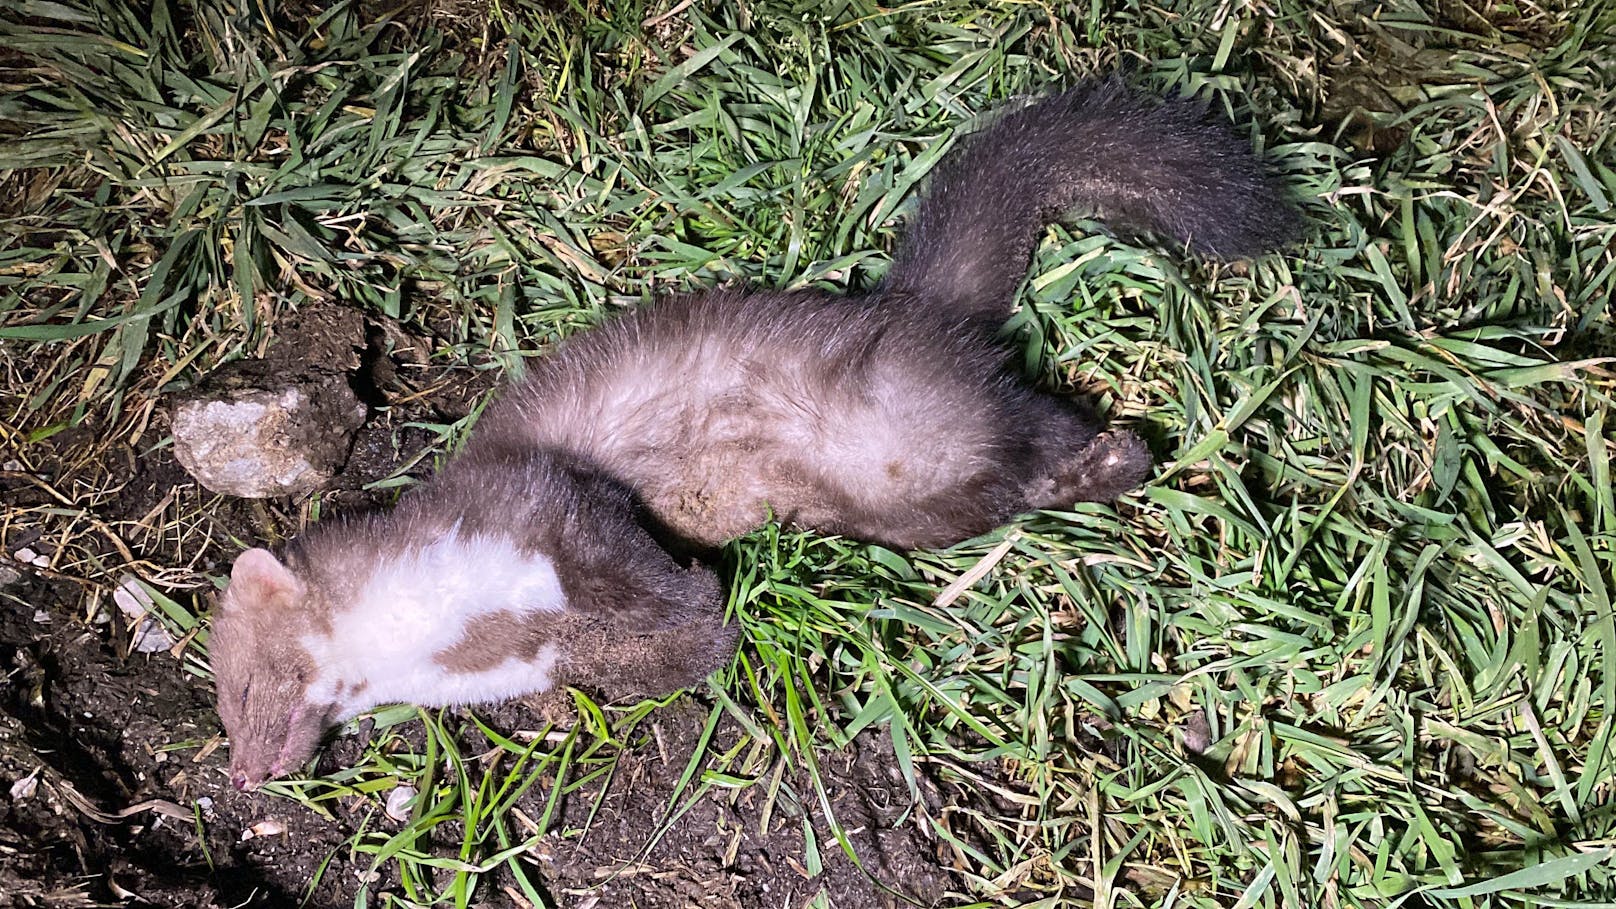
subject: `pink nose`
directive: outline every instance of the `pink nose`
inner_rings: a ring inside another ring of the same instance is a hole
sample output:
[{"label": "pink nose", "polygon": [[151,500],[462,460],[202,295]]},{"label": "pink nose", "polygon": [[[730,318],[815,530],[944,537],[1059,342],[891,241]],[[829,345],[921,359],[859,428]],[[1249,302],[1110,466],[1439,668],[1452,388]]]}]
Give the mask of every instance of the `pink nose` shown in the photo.
[{"label": "pink nose", "polygon": [[234,788],[238,790],[244,791],[252,788],[245,773],[241,771],[236,771],[231,774],[231,783]]}]

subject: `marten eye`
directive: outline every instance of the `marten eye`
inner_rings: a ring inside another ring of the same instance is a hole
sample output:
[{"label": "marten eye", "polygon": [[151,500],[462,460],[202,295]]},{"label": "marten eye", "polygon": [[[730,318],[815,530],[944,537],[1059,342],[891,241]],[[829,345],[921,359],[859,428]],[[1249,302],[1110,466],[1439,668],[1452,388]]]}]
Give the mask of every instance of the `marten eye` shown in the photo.
[{"label": "marten eye", "polygon": [[248,698],[251,686],[250,682],[243,686],[240,699],[240,704],[242,709],[246,708]]}]

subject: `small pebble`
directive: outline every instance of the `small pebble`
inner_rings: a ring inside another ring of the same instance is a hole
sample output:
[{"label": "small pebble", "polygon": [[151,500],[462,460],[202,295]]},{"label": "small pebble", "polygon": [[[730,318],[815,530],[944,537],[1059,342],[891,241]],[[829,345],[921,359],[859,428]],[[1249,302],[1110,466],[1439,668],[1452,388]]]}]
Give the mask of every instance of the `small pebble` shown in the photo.
[{"label": "small pebble", "polygon": [[134,650],[141,653],[152,653],[165,651],[174,646],[175,640],[168,630],[149,615],[139,623],[132,634]]},{"label": "small pebble", "polygon": [[1212,743],[1211,729],[1203,711],[1196,710],[1185,717],[1180,726],[1181,741],[1186,752],[1197,755],[1205,753]]},{"label": "small pebble", "polygon": [[40,769],[36,768],[31,774],[14,782],[9,790],[10,798],[14,802],[26,799],[32,796],[37,786]]},{"label": "small pebble", "polygon": [[132,574],[125,574],[120,578],[118,587],[114,590],[113,599],[123,613],[132,619],[138,618],[147,614],[154,601]]},{"label": "small pebble", "polygon": [[395,821],[404,822],[410,818],[410,807],[418,792],[416,788],[406,785],[401,785],[396,787],[390,792],[386,802],[385,813]]},{"label": "small pebble", "polygon": [[151,614],[151,608],[154,604],[154,600],[133,575],[124,574],[113,594],[113,599],[122,613],[135,621],[132,633],[135,652],[152,653],[168,650],[174,645],[176,639]]},{"label": "small pebble", "polygon": [[241,836],[242,842],[251,839],[284,834],[286,829],[283,823],[275,820],[263,820],[244,830]]},{"label": "small pebble", "polygon": [[14,555],[17,561],[31,564],[40,555],[30,548],[25,547],[16,551]]}]

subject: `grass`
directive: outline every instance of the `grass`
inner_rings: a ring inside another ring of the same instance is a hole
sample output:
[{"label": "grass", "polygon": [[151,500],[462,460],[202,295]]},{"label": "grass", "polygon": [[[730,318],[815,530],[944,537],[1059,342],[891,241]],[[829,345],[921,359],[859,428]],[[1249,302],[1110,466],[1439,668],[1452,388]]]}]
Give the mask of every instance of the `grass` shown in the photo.
[{"label": "grass", "polygon": [[[559,338],[661,293],[742,277],[772,286],[867,287],[880,277],[904,207],[953,132],[1006,97],[1126,63],[1148,85],[1178,85],[1238,114],[1305,200],[1313,231],[1295,250],[1247,266],[1213,267],[1109,239],[1081,221],[1049,230],[1012,326],[1027,366],[1051,384],[1081,390],[1148,436],[1164,465],[1148,488],[1117,506],[1038,515],[946,552],[903,553],[769,528],[730,546],[724,564],[747,647],[709,696],[713,714],[666,823],[689,801],[755,789],[794,811],[826,799],[823,762],[855,737],[890,752],[913,793],[935,780],[945,799],[912,807],[960,869],[958,906],[1595,906],[1616,904],[1612,728],[1616,697],[1609,295],[1616,280],[1615,4],[1302,3],[980,3],[650,4],[614,0],[379,7],[160,3],[146,16],[109,0],[28,0],[2,16],[0,342],[5,344],[3,446],[29,468],[57,463],[54,505],[6,511],[8,529],[41,528],[55,544],[51,569],[96,597],[131,570],[190,617],[235,552],[208,528],[209,497],[187,486],[141,522],[97,517],[117,493],[121,445],[149,457],[164,447],[158,394],[271,343],[278,319],[308,303],[333,299],[437,331],[436,362],[509,371]],[[376,868],[417,904],[487,899],[487,872],[504,866],[535,906],[548,903],[526,853],[556,820],[512,813],[517,794],[574,790],[611,772],[620,748],[644,741],[656,704],[600,709],[584,701],[574,729],[522,742],[489,731],[503,757],[471,762],[445,719],[428,717],[424,748],[374,749],[352,770],[275,789],[308,805],[358,794],[379,806],[399,779],[422,792],[401,830],[362,832],[336,860]],[[852,842],[834,820],[804,845],[806,867]],[[807,770],[814,792],[779,787],[782,769]],[[979,566],[982,577],[942,603],[938,594]]]}]

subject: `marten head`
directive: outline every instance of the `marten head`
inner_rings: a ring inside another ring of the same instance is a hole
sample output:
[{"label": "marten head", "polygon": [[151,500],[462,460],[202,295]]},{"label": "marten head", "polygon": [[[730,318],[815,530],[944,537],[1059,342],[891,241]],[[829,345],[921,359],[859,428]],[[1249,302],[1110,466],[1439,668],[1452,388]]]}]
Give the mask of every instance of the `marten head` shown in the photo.
[{"label": "marten head", "polygon": [[231,783],[238,789],[248,789],[298,768],[313,755],[321,735],[334,719],[335,706],[310,699],[310,686],[318,670],[299,637],[309,628],[308,586],[268,550],[252,548],[237,558],[209,639],[209,651],[217,688],[217,709],[229,741]]}]

